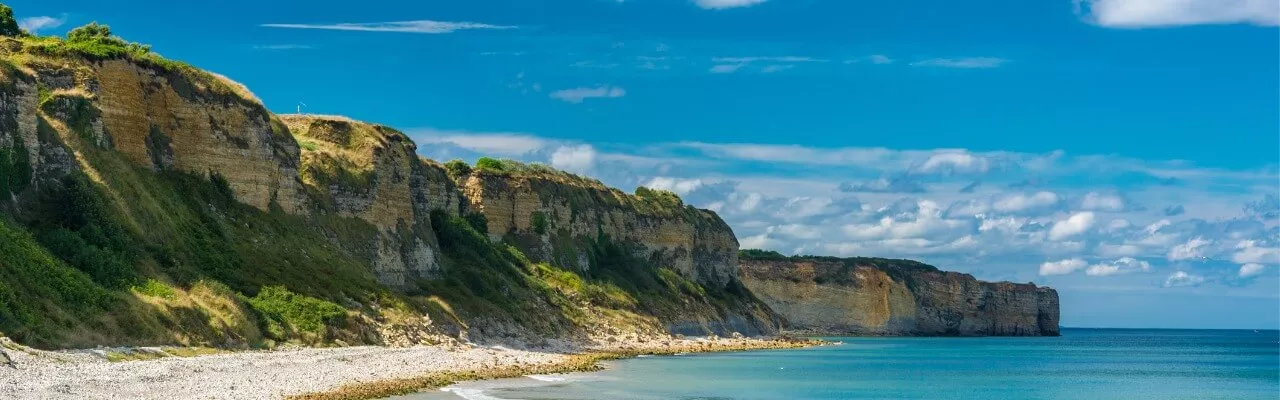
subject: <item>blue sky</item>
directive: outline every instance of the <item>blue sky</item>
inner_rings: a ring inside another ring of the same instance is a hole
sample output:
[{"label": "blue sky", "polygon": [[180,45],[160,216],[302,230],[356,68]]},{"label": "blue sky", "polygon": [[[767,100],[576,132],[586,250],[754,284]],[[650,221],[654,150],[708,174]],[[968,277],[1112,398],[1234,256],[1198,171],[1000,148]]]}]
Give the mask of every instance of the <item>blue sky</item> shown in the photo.
[{"label": "blue sky", "polygon": [[445,2],[220,2],[216,5],[174,5],[167,2],[9,1],[28,28],[50,35],[96,19],[130,40],[150,43],[159,52],[242,81],[276,112],[292,112],[304,101],[308,113],[340,114],[399,127],[417,138],[423,155],[438,159],[496,156],[548,163],[626,188],[644,185],[674,190],[691,203],[716,210],[734,227],[744,247],[764,247],[788,253],[912,257],[983,278],[1049,284],[1062,292],[1064,325],[1116,327],[1280,327],[1280,35],[1280,6],[1273,0],[997,0],[981,2],[914,0],[887,2],[820,0],[477,0]]}]

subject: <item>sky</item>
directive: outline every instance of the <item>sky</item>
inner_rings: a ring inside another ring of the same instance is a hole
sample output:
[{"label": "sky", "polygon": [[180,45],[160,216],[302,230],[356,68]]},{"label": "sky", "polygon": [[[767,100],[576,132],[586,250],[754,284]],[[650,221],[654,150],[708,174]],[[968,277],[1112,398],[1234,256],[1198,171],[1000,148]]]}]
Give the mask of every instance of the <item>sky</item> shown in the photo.
[{"label": "sky", "polygon": [[343,115],[396,127],[415,137],[422,155],[437,160],[491,156],[538,162],[593,177],[628,191],[640,185],[675,191],[691,204],[717,211],[732,226],[743,246],[796,254],[912,258],[988,280],[1031,282],[1059,289],[1064,327],[1280,328],[1280,3],[1273,0],[897,0],[497,0],[396,2],[272,1],[166,2],[9,0],[23,26],[42,35],[58,35],[90,21],[104,22],[127,39],[151,44],[157,52],[244,82],[272,111]]}]

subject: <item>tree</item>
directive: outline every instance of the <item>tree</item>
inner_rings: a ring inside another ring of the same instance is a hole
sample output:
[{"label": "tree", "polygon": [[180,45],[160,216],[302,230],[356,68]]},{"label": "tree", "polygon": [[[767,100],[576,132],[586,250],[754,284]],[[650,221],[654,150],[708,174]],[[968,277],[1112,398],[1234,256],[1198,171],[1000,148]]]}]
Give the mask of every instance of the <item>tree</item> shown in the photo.
[{"label": "tree", "polygon": [[[113,41],[112,33],[109,26],[95,22],[79,27],[73,29],[67,33],[67,39],[71,42],[109,42]],[[119,41],[123,46],[123,41],[119,39],[114,39],[114,41]]]},{"label": "tree", "polygon": [[25,33],[20,28],[14,16],[12,8],[0,3],[0,35],[7,36],[21,36]]}]

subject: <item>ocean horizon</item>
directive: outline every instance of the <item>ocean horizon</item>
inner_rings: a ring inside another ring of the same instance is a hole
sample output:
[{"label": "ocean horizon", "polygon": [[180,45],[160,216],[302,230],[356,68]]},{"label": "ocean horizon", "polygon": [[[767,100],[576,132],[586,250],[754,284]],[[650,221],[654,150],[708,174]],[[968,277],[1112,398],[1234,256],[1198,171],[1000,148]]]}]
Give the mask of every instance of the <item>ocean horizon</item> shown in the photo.
[{"label": "ocean horizon", "polygon": [[435,391],[395,398],[403,400],[499,400],[680,399],[684,400],[855,399],[1275,399],[1280,392],[1280,329],[1193,329],[1063,328],[1059,337],[826,337],[834,345],[803,349],[645,357],[610,362],[601,372],[534,376],[481,382],[464,382]]}]

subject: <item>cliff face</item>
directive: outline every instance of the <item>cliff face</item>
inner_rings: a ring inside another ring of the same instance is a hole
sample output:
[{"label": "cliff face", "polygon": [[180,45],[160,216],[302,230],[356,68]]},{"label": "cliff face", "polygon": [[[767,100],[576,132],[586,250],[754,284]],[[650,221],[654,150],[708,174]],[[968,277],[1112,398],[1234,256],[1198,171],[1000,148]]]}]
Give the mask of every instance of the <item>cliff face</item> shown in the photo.
[{"label": "cliff face", "polygon": [[743,283],[787,321],[790,329],[821,334],[963,336],[1055,336],[1059,334],[1057,292],[1050,288],[1026,284],[981,282],[966,274],[939,271],[932,267],[911,261],[876,259],[794,258],[778,257],[745,259],[741,262]]},{"label": "cliff face", "polygon": [[396,288],[408,288],[413,280],[438,276],[440,268],[439,247],[431,226],[430,211],[434,209],[457,208],[456,190],[439,166],[425,162],[417,157],[415,144],[401,132],[388,127],[354,121],[343,117],[282,115],[281,119],[301,144],[301,180],[316,201],[316,212],[358,218],[374,226],[379,233],[365,244],[373,261],[374,272],[381,284]]},{"label": "cliff face", "polygon": [[599,182],[535,166],[526,166],[507,162],[507,170],[476,170],[460,178],[470,211],[484,216],[485,225],[491,240],[513,244],[532,260],[571,269],[585,276],[631,276],[628,281],[645,281],[649,279],[618,269],[637,268],[672,270],[679,278],[661,277],[664,282],[675,286],[674,280],[687,280],[706,289],[692,298],[652,307],[663,308],[659,320],[673,332],[690,335],[740,333],[751,335],[775,333],[780,325],[776,316],[747,292],[737,278],[737,241],[729,227],[714,213],[685,205],[670,193],[646,191],[634,196],[605,186]]},{"label": "cliff face", "polygon": [[738,243],[731,229],[715,213],[686,206],[675,199],[636,197],[583,178],[552,174],[507,174],[478,171],[465,180],[464,191],[472,209],[486,216],[489,234],[496,240],[506,239],[518,244],[531,258],[584,271],[592,270],[588,249],[593,241],[608,240],[623,247],[656,266],[674,269],[686,278],[712,288],[722,289],[736,281]]}]

